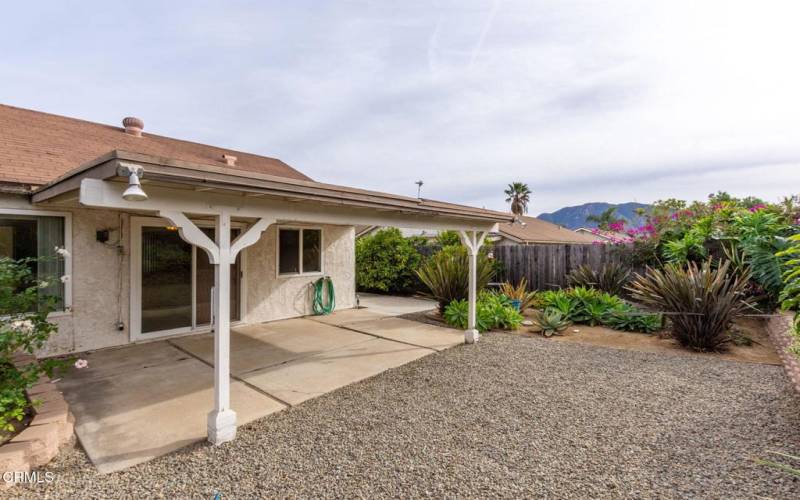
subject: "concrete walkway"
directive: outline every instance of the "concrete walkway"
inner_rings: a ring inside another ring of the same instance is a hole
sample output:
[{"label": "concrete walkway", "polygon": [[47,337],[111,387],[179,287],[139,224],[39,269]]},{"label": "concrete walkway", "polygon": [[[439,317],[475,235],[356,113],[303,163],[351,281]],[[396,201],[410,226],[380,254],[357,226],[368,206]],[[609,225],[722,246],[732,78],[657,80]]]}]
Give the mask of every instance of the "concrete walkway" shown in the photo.
[{"label": "concrete walkway", "polygon": [[[76,418],[76,434],[100,473],[116,471],[151,459],[205,438],[207,414],[213,402],[213,338],[209,333],[86,353],[90,368],[73,374],[58,383]],[[463,343],[462,332],[401,319],[369,309],[341,310],[329,316],[302,318],[234,328],[231,340],[232,404],[241,425],[427,355]]]}]

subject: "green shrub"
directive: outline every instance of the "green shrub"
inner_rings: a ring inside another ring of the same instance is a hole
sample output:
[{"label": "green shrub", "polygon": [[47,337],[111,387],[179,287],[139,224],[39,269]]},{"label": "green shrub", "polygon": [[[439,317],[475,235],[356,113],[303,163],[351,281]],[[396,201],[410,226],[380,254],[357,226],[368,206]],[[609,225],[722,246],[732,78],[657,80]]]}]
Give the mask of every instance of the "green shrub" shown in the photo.
[{"label": "green shrub", "polygon": [[[417,272],[419,278],[429,291],[422,293],[438,301],[439,312],[443,313],[445,308],[450,302],[467,298],[469,282],[469,257],[466,248],[450,246],[444,248],[425,261]],[[493,275],[492,264],[483,252],[477,256],[476,281],[476,287],[479,291],[486,287]]]},{"label": "green shrub", "polygon": [[600,290],[611,294],[618,295],[622,293],[626,284],[630,279],[631,272],[629,268],[620,264],[614,263],[606,263],[598,270],[587,265],[583,265],[572,271],[567,278],[571,287],[586,287]]},{"label": "green shrub", "polygon": [[[483,291],[479,296],[476,302],[476,329],[480,332],[496,329],[502,329],[511,330],[519,328],[524,318],[510,303],[508,299],[501,295]],[[468,302],[465,298],[450,302],[445,308],[443,315],[446,322],[453,327],[465,330],[468,326]]]},{"label": "green shrub", "polygon": [[608,315],[604,320],[604,325],[616,330],[649,333],[661,330],[663,321],[661,314],[645,313],[630,305],[626,304]]},{"label": "green shrub", "polygon": [[591,288],[581,287],[576,287],[571,289],[541,292],[538,297],[543,309],[558,312],[563,320],[594,326],[601,325],[620,330],[649,333],[661,329],[661,315],[643,313],[617,296]]},{"label": "green shrub", "polygon": [[442,248],[450,246],[461,246],[462,242],[461,237],[457,231],[448,230],[446,231],[441,231],[438,235],[436,239],[436,243]]},{"label": "green shrub", "polygon": [[34,402],[28,401],[25,391],[36,383],[42,374],[52,375],[55,369],[66,365],[69,361],[37,360],[21,366],[14,366],[13,356],[19,352],[31,354],[42,347],[51,334],[56,331],[57,326],[47,320],[47,316],[54,308],[57,302],[56,298],[42,295],[41,291],[48,288],[48,283],[36,278],[31,268],[35,260],[31,259],[16,261],[6,258],[0,258],[0,442],[6,433],[15,431],[14,423],[21,421]]},{"label": "green shrub", "polygon": [[674,264],[667,264],[663,270],[649,268],[644,276],[638,274],[629,287],[633,298],[642,303],[663,311],[679,313],[671,317],[673,335],[680,344],[686,347],[701,351],[711,351],[723,348],[731,339],[728,331],[734,318],[748,307],[752,306],[752,300],[745,298],[744,294],[747,284],[747,277],[736,276],[728,273],[730,262],[726,260],[721,263],[718,268],[714,268],[710,260],[699,266],[692,261],[685,267]]},{"label": "green shrub", "polygon": [[421,256],[411,241],[403,237],[398,228],[387,228],[378,231],[374,234],[360,238],[356,242],[356,281],[358,290],[385,293],[398,293],[403,294],[413,292],[419,288],[416,273],[421,261]]},{"label": "green shrub", "polygon": [[780,295],[781,305],[783,309],[795,312],[795,340],[791,348],[793,353],[800,356],[800,234],[789,237],[789,247],[778,253],[778,257],[787,259],[785,263],[786,270],[783,275],[784,285]]}]

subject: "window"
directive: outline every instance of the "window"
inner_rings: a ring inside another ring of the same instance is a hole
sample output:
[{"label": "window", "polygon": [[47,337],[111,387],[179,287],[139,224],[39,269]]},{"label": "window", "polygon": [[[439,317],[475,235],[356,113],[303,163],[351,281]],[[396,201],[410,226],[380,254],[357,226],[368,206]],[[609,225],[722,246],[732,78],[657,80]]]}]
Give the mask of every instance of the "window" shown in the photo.
[{"label": "window", "polygon": [[292,228],[280,228],[278,234],[278,274],[283,275],[310,274],[322,272],[322,237],[321,230],[305,228],[300,229]]},{"label": "window", "polygon": [[56,248],[63,248],[67,247],[65,239],[67,220],[64,216],[46,215],[34,215],[34,211],[20,211],[0,212],[0,256],[17,260],[28,258],[38,259],[30,264],[39,279],[47,281],[50,285],[41,292],[57,298],[57,309],[63,310],[67,304],[67,287],[61,278],[68,275],[68,258],[61,257],[56,252]]}]

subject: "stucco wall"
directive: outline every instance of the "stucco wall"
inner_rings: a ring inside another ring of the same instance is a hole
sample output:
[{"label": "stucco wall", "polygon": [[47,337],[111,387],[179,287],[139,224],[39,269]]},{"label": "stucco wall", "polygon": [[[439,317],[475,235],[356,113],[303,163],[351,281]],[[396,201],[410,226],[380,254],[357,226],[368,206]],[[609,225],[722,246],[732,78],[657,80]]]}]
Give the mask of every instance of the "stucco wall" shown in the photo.
[{"label": "stucco wall", "polygon": [[[265,231],[258,243],[246,249],[246,314],[244,320],[248,324],[311,314],[312,300],[310,284],[317,280],[319,276],[276,277],[276,260],[277,226],[273,225]],[[339,226],[321,225],[323,236],[323,272],[330,276],[334,282],[337,309],[355,308],[355,230],[353,226]]]},{"label": "stucco wall", "polygon": [[[35,209],[72,213],[72,311],[55,315],[53,319],[59,326],[58,332],[53,335],[41,355],[50,355],[78,352],[129,343],[130,305],[130,216],[117,211],[84,209],[69,209],[50,207],[31,207],[26,197],[0,194],[0,208]],[[284,278],[276,276],[276,225],[263,233],[259,242],[245,250],[246,255],[244,296],[246,297],[244,323],[255,323],[311,314],[311,296],[308,284],[318,278],[307,276]],[[355,281],[354,226],[324,226],[323,227],[324,271],[332,277],[335,285],[337,309],[355,307]],[[110,241],[105,244],[96,241],[97,229],[110,229]],[[121,332],[115,327],[120,319],[126,327]]]},{"label": "stucco wall", "polygon": [[[48,355],[82,351],[123,344],[129,341],[128,330],[120,331],[115,328],[118,318],[128,326],[129,305],[128,216],[119,212],[104,210],[76,209],[66,209],[58,207],[31,207],[27,199],[21,196],[0,195],[0,208],[41,209],[72,214],[72,271],[71,275],[72,297],[72,312],[54,314],[53,320],[59,327],[40,354]],[[105,244],[96,241],[97,229],[111,229],[109,242]],[[116,247],[122,233],[122,253]]]}]

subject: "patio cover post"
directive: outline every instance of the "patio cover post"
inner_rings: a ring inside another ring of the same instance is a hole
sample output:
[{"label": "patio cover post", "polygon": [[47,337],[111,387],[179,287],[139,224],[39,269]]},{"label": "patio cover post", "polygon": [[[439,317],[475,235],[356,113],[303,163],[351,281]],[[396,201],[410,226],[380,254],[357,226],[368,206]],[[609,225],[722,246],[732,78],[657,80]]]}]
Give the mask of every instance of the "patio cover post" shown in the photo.
[{"label": "patio cover post", "polygon": [[236,434],[236,414],[230,407],[230,304],[231,258],[230,231],[231,227],[230,214],[227,210],[223,210],[216,218],[215,231],[216,244],[219,250],[219,261],[214,266],[215,285],[214,304],[214,408],[208,415],[207,424],[208,440],[214,444],[220,444],[234,439]]},{"label": "patio cover post", "polygon": [[468,251],[469,261],[468,311],[468,326],[465,332],[465,343],[471,344],[479,340],[480,335],[476,327],[477,274],[477,255],[488,233],[484,231],[460,231],[461,238]]},{"label": "patio cover post", "polygon": [[236,434],[236,413],[230,408],[230,297],[231,267],[240,251],[258,241],[261,234],[276,219],[265,217],[261,218],[231,244],[231,213],[229,209],[221,209],[215,217],[215,242],[204,233],[182,212],[175,210],[159,210],[158,215],[171,221],[178,229],[182,239],[206,251],[210,262],[214,265],[215,287],[213,310],[214,324],[214,408],[208,415],[207,420],[208,441],[218,445],[234,439]]}]

